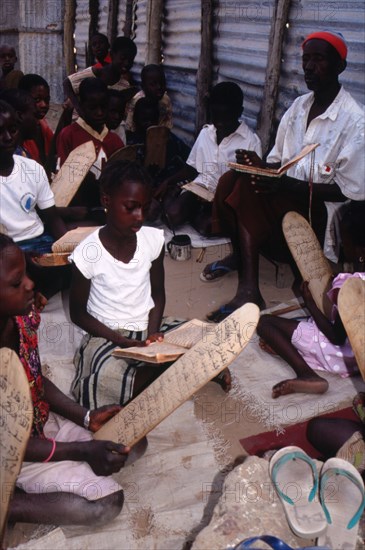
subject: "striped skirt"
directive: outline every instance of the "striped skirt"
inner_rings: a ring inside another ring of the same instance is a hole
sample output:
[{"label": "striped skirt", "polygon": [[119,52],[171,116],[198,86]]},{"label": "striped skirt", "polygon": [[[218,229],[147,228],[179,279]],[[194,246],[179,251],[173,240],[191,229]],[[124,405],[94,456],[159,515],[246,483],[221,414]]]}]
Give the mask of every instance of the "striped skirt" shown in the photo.
[{"label": "striped skirt", "polygon": [[[132,399],[135,379],[137,369],[148,364],[139,361],[114,357],[111,352],[118,346],[108,340],[86,334],[83,338],[74,358],[76,373],[71,387],[74,397],[80,404],[89,409],[99,408],[104,405],[117,404],[123,405]],[[160,331],[165,332],[182,324],[185,320],[168,317],[163,319]],[[142,332],[128,331],[121,330],[122,335],[130,339],[143,340],[147,338],[147,331]]]}]

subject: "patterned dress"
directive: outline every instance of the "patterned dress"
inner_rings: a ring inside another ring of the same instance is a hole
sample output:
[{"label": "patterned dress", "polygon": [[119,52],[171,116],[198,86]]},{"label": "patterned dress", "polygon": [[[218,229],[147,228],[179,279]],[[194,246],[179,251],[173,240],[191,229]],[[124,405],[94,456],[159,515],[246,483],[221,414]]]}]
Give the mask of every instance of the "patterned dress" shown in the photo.
[{"label": "patterned dress", "polygon": [[45,437],[43,430],[49,414],[49,405],[44,398],[44,390],[38,346],[37,330],[40,323],[40,315],[33,306],[32,311],[27,315],[15,317],[15,322],[19,332],[19,357],[27,376],[29,383],[33,405],[34,413],[32,432],[32,436]]},{"label": "patterned dress", "polygon": [[[321,332],[312,318],[310,318],[306,321],[300,322],[297,327],[292,336],[291,342],[299,352],[310,367],[314,370],[331,372],[339,375],[344,378],[358,373],[358,369],[354,353],[347,337],[345,341],[341,346],[331,343],[325,335]],[[332,286],[327,295],[332,303],[331,322],[334,322],[337,315],[338,315],[337,300],[339,290],[347,279],[355,277],[365,280],[365,273],[357,273],[352,274],[346,273],[341,273],[334,278]]]}]

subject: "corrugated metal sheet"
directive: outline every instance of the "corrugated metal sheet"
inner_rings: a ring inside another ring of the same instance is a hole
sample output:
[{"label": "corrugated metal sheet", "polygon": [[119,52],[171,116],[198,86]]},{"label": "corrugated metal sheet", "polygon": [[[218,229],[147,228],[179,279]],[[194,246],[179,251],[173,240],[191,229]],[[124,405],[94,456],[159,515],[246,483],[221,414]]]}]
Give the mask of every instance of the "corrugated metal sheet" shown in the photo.
[{"label": "corrugated metal sheet", "polygon": [[121,1],[123,2],[119,2],[118,17],[117,33],[119,37],[120,36],[124,35],[124,27],[126,19],[126,0]]},{"label": "corrugated metal sheet", "polygon": [[190,144],[194,141],[195,127],[196,93],[196,74],[198,67],[201,44],[201,0],[167,0],[165,4],[165,14],[163,28],[163,40],[162,47],[168,92],[172,100],[173,110],[174,132],[185,141]]},{"label": "corrugated metal sheet", "polygon": [[235,2],[221,2],[215,11],[214,69],[214,84],[221,81],[232,81],[237,83],[241,88],[244,94],[244,109],[243,118],[252,128],[256,129],[258,115],[261,107],[267,60],[267,54],[269,46],[268,42],[274,5],[274,1],[269,1],[257,3]]},{"label": "corrugated metal sheet", "polygon": [[[213,83],[224,80],[233,80],[241,86],[245,95],[244,117],[254,129],[261,106],[265,76],[270,29],[275,0],[265,0],[257,2],[215,0],[214,9]],[[348,67],[341,77],[342,82],[358,101],[365,102],[364,63],[364,0],[337,2],[329,0],[293,0],[289,20],[289,25],[283,45],[283,59],[276,116],[278,120],[297,95],[306,92],[301,70],[300,45],[307,33],[319,29],[332,29],[342,32],[349,45]],[[51,83],[53,101],[62,101],[62,83],[64,76],[62,52],[63,7],[66,0],[49,1],[39,0],[15,0],[0,2],[0,26],[6,41],[17,47],[21,70],[40,73]],[[168,90],[173,103],[175,132],[190,143],[194,140],[195,126],[196,76],[199,61],[201,33],[201,0],[165,0],[162,47]],[[135,40],[138,51],[133,71],[136,81],[140,82],[140,71],[145,62],[146,54],[146,26],[147,0],[135,0]],[[88,41],[89,17],[89,0],[77,0],[75,29],[76,61],[79,69],[85,68],[85,45]],[[109,0],[99,0],[99,28],[102,33],[107,31]],[[118,15],[118,34],[123,34],[126,14],[126,0],[120,0]]]},{"label": "corrugated metal sheet", "polygon": [[85,49],[88,42],[89,24],[90,19],[89,10],[89,0],[77,0],[76,9],[75,37],[76,57],[77,70],[85,69],[86,65]]},{"label": "corrugated metal sheet", "polygon": [[140,80],[140,72],[145,63],[146,54],[147,32],[146,22],[147,10],[147,0],[139,0],[135,2],[134,15],[134,19],[135,37],[131,36],[134,40],[137,47],[137,53],[132,71],[134,77],[137,82],[141,81]]},{"label": "corrugated metal sheet", "polygon": [[348,45],[348,62],[346,70],[340,75],[340,80],[349,92],[361,103],[365,103],[365,70],[364,45],[365,33],[364,29],[365,15],[365,5],[363,0],[343,2],[305,0],[293,2],[289,16],[289,26],[283,49],[283,60],[276,117],[279,120],[283,113],[298,95],[308,92],[304,82],[301,64],[301,45],[305,37],[311,32],[319,30],[330,30],[342,33]]},{"label": "corrugated metal sheet", "polygon": [[99,8],[98,27],[98,31],[106,35],[107,35],[108,16],[109,6],[109,0],[99,0]]},{"label": "corrugated metal sheet", "polygon": [[64,7],[63,1],[45,3],[40,0],[29,2],[22,0],[19,4],[19,19],[18,23],[19,33],[19,54],[23,73],[38,73],[46,79],[50,86],[53,102],[63,102],[62,82],[65,77],[65,70],[63,60],[63,36],[62,32]]},{"label": "corrugated metal sheet", "polygon": [[64,1],[60,0],[57,2],[45,2],[42,0],[20,0],[19,5],[19,17],[18,26],[27,30],[32,29],[41,32],[46,30],[49,31],[62,31],[63,25]]},{"label": "corrugated metal sheet", "polygon": [[14,31],[17,30],[18,23],[19,19],[19,9],[18,2],[7,0],[9,1],[2,1],[0,4],[0,18],[1,40],[2,42],[9,41],[7,36],[10,32],[10,34],[14,35]]}]

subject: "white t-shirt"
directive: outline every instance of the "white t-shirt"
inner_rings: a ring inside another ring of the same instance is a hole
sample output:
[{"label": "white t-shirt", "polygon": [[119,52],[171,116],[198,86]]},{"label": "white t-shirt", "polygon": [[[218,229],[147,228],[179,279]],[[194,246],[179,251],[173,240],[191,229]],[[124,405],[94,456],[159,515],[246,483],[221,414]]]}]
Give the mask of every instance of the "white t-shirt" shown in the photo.
[{"label": "white t-shirt", "polygon": [[0,176],[0,223],[4,226],[7,233],[16,242],[29,239],[40,236],[44,231],[44,226],[42,221],[35,210],[35,206],[42,210],[52,207],[55,203],[53,193],[50,188],[47,176],[42,166],[33,160],[17,155],[13,155],[14,166],[11,174],[7,177]]},{"label": "white t-shirt", "polygon": [[[283,164],[292,158],[307,144],[320,143],[319,147],[314,151],[313,183],[336,183],[347,198],[355,200],[365,200],[364,155],[365,148],[364,133],[364,107],[356,102],[348,92],[342,87],[333,102],[323,114],[313,119],[306,129],[309,111],[314,101],[313,91],[296,99],[292,105],[284,115],[279,126],[274,147],[268,156],[267,161],[271,163],[279,162]],[[328,213],[328,219],[324,250],[326,256],[333,261],[337,262],[339,241],[336,229],[339,211],[344,203],[328,203],[326,205]],[[303,181],[309,181],[312,155],[308,155],[288,170],[287,175]]]},{"label": "white t-shirt", "polygon": [[133,259],[128,263],[116,260],[104,247],[99,238],[99,228],[80,243],[70,257],[84,277],[91,280],[90,292],[87,307],[88,313],[113,330],[121,329],[143,331],[148,327],[148,319],[150,310],[155,306],[151,294],[150,271],[152,262],[158,258],[164,245],[164,235],[162,230],[149,227],[142,227],[137,233],[137,246]]},{"label": "white t-shirt", "polygon": [[236,131],[223,139],[218,146],[217,139],[216,129],[213,124],[205,125],[200,132],[195,142],[186,163],[195,168],[199,173],[195,180],[210,190],[214,192],[217,186],[219,178],[228,170],[227,162],[236,162],[235,150],[239,148],[254,151],[260,156],[262,155],[261,143],[259,137],[242,121]]}]

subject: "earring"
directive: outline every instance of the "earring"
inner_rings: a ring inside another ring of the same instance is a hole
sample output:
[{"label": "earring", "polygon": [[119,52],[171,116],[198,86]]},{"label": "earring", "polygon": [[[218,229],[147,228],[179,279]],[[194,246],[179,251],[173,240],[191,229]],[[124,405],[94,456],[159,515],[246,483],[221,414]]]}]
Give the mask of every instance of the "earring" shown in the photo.
[{"label": "earring", "polygon": [[108,210],[109,209],[105,208],[104,209],[105,214],[107,214]]}]

